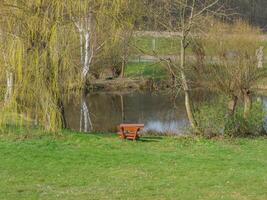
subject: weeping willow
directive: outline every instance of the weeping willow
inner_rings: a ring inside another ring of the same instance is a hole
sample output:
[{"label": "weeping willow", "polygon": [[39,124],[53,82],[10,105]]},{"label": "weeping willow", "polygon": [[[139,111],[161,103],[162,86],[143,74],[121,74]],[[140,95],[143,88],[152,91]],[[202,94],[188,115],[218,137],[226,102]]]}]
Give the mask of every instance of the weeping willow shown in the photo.
[{"label": "weeping willow", "polygon": [[[40,125],[48,130],[55,131],[65,126],[63,101],[62,96],[68,92],[72,83],[78,80],[76,76],[77,70],[75,66],[72,62],[72,55],[70,45],[71,32],[66,20],[67,11],[63,1],[59,0],[49,1],[36,0],[28,1],[12,1],[8,0],[1,3],[1,9],[6,13],[1,17],[2,25],[5,29],[1,28],[2,32],[2,40],[4,40],[4,46],[2,46],[1,51],[5,59],[1,61],[1,80],[5,80],[4,73],[11,74],[12,83],[12,96],[8,99],[2,99],[2,109],[1,124],[4,125],[9,123],[30,124],[34,123]],[[8,84],[5,89],[8,91]]]},{"label": "weeping willow", "polygon": [[[56,131],[66,126],[64,111],[63,97],[72,92],[73,87],[78,88],[84,87],[84,82],[90,72],[90,68],[97,59],[101,59],[101,52],[109,52],[114,43],[120,41],[119,33],[124,29],[132,24],[134,20],[133,16],[128,14],[137,1],[111,0],[113,1],[99,0],[29,0],[25,1],[15,0],[2,0],[0,3],[0,43],[0,73],[0,106],[0,127],[10,124],[23,125],[38,125],[50,131]],[[77,58],[77,53],[80,48],[79,58]],[[77,24],[81,26],[77,32]]]}]

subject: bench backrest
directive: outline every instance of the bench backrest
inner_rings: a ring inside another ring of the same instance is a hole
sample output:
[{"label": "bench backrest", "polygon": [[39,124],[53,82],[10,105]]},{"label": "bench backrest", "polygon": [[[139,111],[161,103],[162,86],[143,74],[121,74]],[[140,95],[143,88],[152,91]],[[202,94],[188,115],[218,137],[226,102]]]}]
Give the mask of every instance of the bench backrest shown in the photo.
[{"label": "bench backrest", "polygon": [[136,133],[140,131],[142,129],[139,127],[132,127],[128,126],[130,127],[121,127],[122,130],[127,133]]},{"label": "bench backrest", "polygon": [[139,127],[140,129],[144,128],[144,124],[120,124],[120,127]]},{"label": "bench backrest", "polygon": [[125,133],[137,133],[143,129],[144,128],[144,124],[121,124],[119,127],[120,130]]}]

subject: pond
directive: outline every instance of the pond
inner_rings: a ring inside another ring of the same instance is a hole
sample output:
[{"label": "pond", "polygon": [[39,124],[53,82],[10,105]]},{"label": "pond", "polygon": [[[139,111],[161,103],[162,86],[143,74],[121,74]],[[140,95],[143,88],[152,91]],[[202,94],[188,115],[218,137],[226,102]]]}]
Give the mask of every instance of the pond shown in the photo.
[{"label": "pond", "polygon": [[[145,123],[145,132],[155,132],[159,134],[163,133],[168,134],[184,134],[188,128],[188,122],[184,102],[184,98],[182,95],[178,95],[171,92],[164,91],[162,92],[135,92],[129,93],[103,92],[89,93],[83,100],[75,98],[70,98],[67,102],[65,108],[65,114],[68,128],[79,131],[88,132],[92,131],[109,132],[117,132],[117,126],[121,123]],[[208,93],[198,92],[193,95],[194,102],[199,103],[206,101],[209,101],[214,98]],[[263,101],[267,107],[267,97],[260,97]]]},{"label": "pond", "polygon": [[[89,132],[90,130],[107,132],[106,131],[117,132],[117,126],[121,123],[145,123],[145,131],[151,131],[159,133],[179,134],[184,132],[188,125],[183,96],[178,96],[170,92],[145,92],[123,93],[109,93],[99,92],[97,93],[91,93],[86,96],[84,100],[86,104],[88,111],[87,117],[84,116],[84,113],[81,114],[81,107],[82,101],[74,98],[73,99],[69,99],[65,109],[65,113],[68,127],[73,130]],[[198,101],[204,101],[205,95],[200,98],[198,94],[194,96],[198,96]],[[87,118],[88,123],[85,128],[84,124]]]}]

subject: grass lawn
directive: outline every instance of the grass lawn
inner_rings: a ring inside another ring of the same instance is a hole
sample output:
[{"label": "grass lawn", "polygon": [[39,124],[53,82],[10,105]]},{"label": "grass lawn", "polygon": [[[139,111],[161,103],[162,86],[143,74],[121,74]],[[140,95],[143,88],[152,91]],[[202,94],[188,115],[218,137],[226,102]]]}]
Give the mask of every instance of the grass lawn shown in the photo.
[{"label": "grass lawn", "polygon": [[[180,49],[180,45],[179,38],[167,38],[161,37],[155,38],[155,44],[153,41],[153,37],[145,36],[140,37],[134,37],[132,43],[140,49],[142,50],[144,55],[153,55],[153,46],[155,47],[155,51],[160,55],[179,55]],[[167,74],[166,70],[162,65],[158,63],[148,62],[129,62],[126,71],[126,77],[137,77],[152,78],[161,80],[167,78]],[[264,54],[267,55],[267,41],[261,41],[261,45],[264,46]],[[206,54],[209,56],[215,56],[213,49],[206,49]],[[187,55],[193,55],[190,45],[187,50]],[[260,85],[266,85],[266,80],[262,80]]]},{"label": "grass lawn", "polygon": [[155,38],[155,44],[153,41],[153,37],[144,36],[142,37],[135,37],[132,42],[133,42],[134,45],[140,49],[146,53],[144,54],[153,54],[153,50],[155,50],[158,54],[163,55],[167,55],[178,54],[176,53],[180,51],[180,43],[179,38],[162,38],[164,37]]},{"label": "grass lawn", "polygon": [[114,135],[87,135],[65,132],[57,136],[32,130],[27,133],[23,130],[0,134],[0,200],[9,199],[13,200],[30,199],[80,199],[170,199],[193,200],[199,199],[256,200],[267,200],[267,138],[226,140],[216,141],[202,139],[160,138],[146,138],[139,142],[121,141]]},{"label": "grass lawn", "polygon": [[127,77],[137,77],[150,78],[159,80],[167,78],[167,71],[162,65],[158,63],[142,62],[138,63],[137,61],[136,63],[132,62],[133,63],[128,63],[126,70],[126,73],[125,73]]},{"label": "grass lawn", "polygon": [[[135,37],[132,42],[135,46],[142,50],[146,54],[153,55],[153,48],[155,48],[154,50],[160,55],[174,55],[179,54],[180,50],[180,43],[179,38],[176,37],[172,38],[166,38],[162,37],[154,38],[155,42],[153,42],[153,37],[145,36],[141,36],[143,37]],[[206,49],[206,54],[210,56],[217,56],[214,53],[213,49]],[[264,46],[264,50],[265,56],[267,53],[267,41],[261,41],[261,45]],[[191,47],[189,46],[188,50],[187,48],[187,53],[189,54],[193,54],[192,51]]]}]

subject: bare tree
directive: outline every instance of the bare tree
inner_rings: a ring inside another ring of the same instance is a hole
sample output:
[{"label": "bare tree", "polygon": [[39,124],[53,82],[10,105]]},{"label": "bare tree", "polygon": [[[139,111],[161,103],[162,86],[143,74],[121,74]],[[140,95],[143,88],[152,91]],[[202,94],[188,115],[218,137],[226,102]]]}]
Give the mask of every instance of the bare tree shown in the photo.
[{"label": "bare tree", "polygon": [[74,18],[73,21],[78,31],[80,39],[80,58],[82,67],[81,74],[82,79],[85,80],[88,73],[89,73],[90,67],[91,66],[94,55],[94,50],[95,52],[94,45],[95,29],[95,25],[93,13],[94,12],[90,11],[84,16],[82,16],[78,18]]},{"label": "bare tree", "polygon": [[120,76],[122,78],[124,78],[125,74],[126,66],[127,65],[130,52],[130,43],[132,38],[132,34],[133,32],[131,28],[130,30],[126,31],[124,31],[124,33],[121,38],[122,42],[122,57],[121,55],[122,62]]},{"label": "bare tree", "polygon": [[[73,17],[72,18],[74,24],[77,30],[79,35],[80,45],[80,62],[82,67],[81,72],[81,80],[83,83],[83,87],[85,87],[85,85],[86,79],[90,71],[96,49],[95,48],[96,42],[95,44],[96,38],[96,17],[94,13],[93,12],[92,7],[88,7],[90,8],[88,10],[84,10],[79,14]],[[83,90],[82,93],[81,107],[80,126],[80,131],[82,131],[86,132],[91,131],[93,127],[92,126],[89,108],[88,109],[87,103],[85,97],[85,93]],[[89,3],[88,1],[87,4]]]},{"label": "bare tree", "polygon": [[216,91],[229,97],[229,115],[234,115],[238,99],[243,99],[244,105],[244,117],[248,119],[252,104],[253,87],[255,87],[257,83],[267,75],[267,69],[263,65],[263,53],[260,41],[261,32],[259,29],[250,26],[246,23],[238,21],[232,24],[223,24],[219,22],[215,23],[206,37],[202,39],[203,45],[206,51],[212,48],[214,56],[217,58],[211,64],[206,60],[202,73],[197,74],[203,83],[203,86],[208,88],[211,90]]},{"label": "bare tree", "polygon": [[157,16],[157,21],[163,29],[173,32],[177,32],[181,33],[177,36],[180,41],[180,49],[179,56],[179,64],[173,60],[172,61],[174,67],[173,71],[175,76],[180,82],[185,95],[185,105],[187,113],[188,118],[191,126],[194,130],[197,130],[197,125],[195,121],[192,103],[190,96],[190,86],[189,81],[186,75],[187,69],[186,53],[189,46],[196,37],[197,35],[201,34],[206,31],[205,20],[212,15],[216,15],[223,14],[224,5],[221,5],[219,0],[167,0],[163,1],[157,2],[160,8],[159,12]]},{"label": "bare tree", "polygon": [[[89,0],[87,1],[78,1],[72,2],[73,7],[71,18],[74,25],[78,33],[80,42],[80,62],[82,67],[81,72],[81,80],[83,84],[83,90],[85,90],[86,82],[91,71],[94,63],[98,61],[99,57],[109,53],[108,51],[112,51],[112,47],[115,46],[114,43],[118,42],[119,35],[122,31],[121,30],[130,27],[133,23],[134,17],[128,14],[130,9],[131,11],[135,8],[129,5],[136,5],[136,2],[126,1],[118,1],[114,0],[110,1],[102,0]],[[82,94],[81,109],[81,120],[84,124],[84,130],[87,131],[92,128],[91,121],[90,113],[89,109],[85,100],[85,94]],[[123,49],[124,50],[122,58],[123,62],[122,70],[124,70],[125,65],[127,61],[127,44],[125,40],[125,45]],[[81,91],[84,93],[86,91]]]}]

